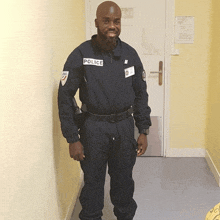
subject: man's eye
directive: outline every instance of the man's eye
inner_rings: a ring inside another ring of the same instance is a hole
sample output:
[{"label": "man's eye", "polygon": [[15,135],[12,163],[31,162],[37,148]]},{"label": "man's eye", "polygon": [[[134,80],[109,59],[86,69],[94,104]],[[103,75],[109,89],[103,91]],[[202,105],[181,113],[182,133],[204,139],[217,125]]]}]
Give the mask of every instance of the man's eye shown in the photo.
[{"label": "man's eye", "polygon": [[118,25],[120,24],[120,21],[115,21],[115,24]]},{"label": "man's eye", "polygon": [[104,24],[108,24],[110,22],[108,20],[104,20]]}]

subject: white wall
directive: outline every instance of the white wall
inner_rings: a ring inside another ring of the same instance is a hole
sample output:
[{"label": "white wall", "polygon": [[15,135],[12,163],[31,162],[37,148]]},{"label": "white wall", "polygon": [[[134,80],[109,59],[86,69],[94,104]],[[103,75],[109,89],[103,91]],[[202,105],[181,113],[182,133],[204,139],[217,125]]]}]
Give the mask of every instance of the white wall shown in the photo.
[{"label": "white wall", "polygon": [[[9,220],[49,220],[64,219],[71,202],[76,198],[79,181],[79,177],[80,171],[78,162],[74,162],[68,157],[68,150],[66,142],[61,136],[57,112],[56,93],[63,64],[68,54],[78,43],[74,38],[73,34],[69,36],[75,43],[74,47],[67,42],[69,42],[60,31],[64,26],[76,34],[76,30],[73,24],[82,28],[82,22],[71,20],[67,23],[65,19],[69,20],[68,13],[70,14],[71,7],[75,8],[74,3],[83,5],[82,1],[69,0],[65,2],[49,0],[7,0],[0,3],[1,28],[0,51],[0,71],[1,76],[0,85],[0,144],[1,148],[0,159],[0,219]],[[58,60],[58,56],[61,61],[54,66],[54,61]],[[61,22],[57,24],[53,23],[54,19]],[[62,51],[61,45],[66,46]],[[82,10],[80,11],[81,17],[83,16]],[[57,67],[57,73],[53,73]],[[69,190],[67,195],[65,190]],[[65,45],[62,42],[66,41]]]},{"label": "white wall", "polygon": [[47,14],[45,1],[17,1],[5,1],[1,3],[1,29],[1,53],[0,58],[1,62],[0,99],[1,106],[0,143],[2,151],[0,156],[1,182],[0,193],[3,200],[3,210],[0,211],[1,219],[5,220],[10,219],[22,220],[29,219],[57,219],[58,213],[58,207],[56,195],[53,191],[56,191],[53,155],[52,122],[52,87],[50,67],[50,50],[46,45],[47,41],[46,26],[46,19]]}]

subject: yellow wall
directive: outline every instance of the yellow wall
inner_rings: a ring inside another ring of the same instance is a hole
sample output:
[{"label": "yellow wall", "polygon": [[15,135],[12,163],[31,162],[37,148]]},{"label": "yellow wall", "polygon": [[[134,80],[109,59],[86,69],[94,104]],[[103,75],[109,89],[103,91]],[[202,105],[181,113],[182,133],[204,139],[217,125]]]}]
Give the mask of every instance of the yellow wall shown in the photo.
[{"label": "yellow wall", "polygon": [[51,71],[54,77],[53,94],[53,139],[55,154],[54,152],[55,160],[55,165],[57,173],[57,188],[59,200],[60,212],[62,219],[72,211],[74,202],[78,195],[79,188],[81,183],[79,178],[81,171],[79,163],[69,157],[69,149],[65,139],[62,136],[60,128],[60,123],[58,118],[57,97],[58,85],[61,75],[61,71],[68,55],[72,52],[72,50],[85,40],[85,17],[84,19],[85,11],[84,0],[66,0],[65,4],[59,0],[51,0],[50,13],[51,20],[50,31],[51,55]]},{"label": "yellow wall", "polygon": [[1,73],[0,88],[0,144],[1,148],[0,161],[0,193],[1,197],[0,212],[0,219],[9,220],[57,220],[64,219],[77,195],[79,189],[80,171],[79,163],[69,159],[68,146],[61,134],[57,108],[57,90],[63,65],[68,55],[77,45],[85,40],[84,19],[84,0],[68,0],[64,2],[56,0],[9,0],[0,2],[1,29],[0,42],[0,69]]},{"label": "yellow wall", "polygon": [[209,78],[208,96],[207,109],[207,121],[206,138],[207,136],[206,142],[207,150],[216,167],[220,174],[220,71],[219,67],[220,59],[220,30],[219,26],[220,22],[220,13],[219,15],[220,7],[220,2],[213,0],[212,3],[212,13],[211,36],[211,45],[210,49],[211,53],[210,59]]},{"label": "yellow wall", "polygon": [[171,72],[170,105],[170,148],[205,148],[205,138],[206,116],[207,85],[208,79],[208,65],[210,37],[210,13],[211,1],[203,0],[175,0],[175,16],[194,16],[195,24],[195,31],[194,44],[176,44],[175,46],[180,52],[180,56],[172,56],[171,65]]}]

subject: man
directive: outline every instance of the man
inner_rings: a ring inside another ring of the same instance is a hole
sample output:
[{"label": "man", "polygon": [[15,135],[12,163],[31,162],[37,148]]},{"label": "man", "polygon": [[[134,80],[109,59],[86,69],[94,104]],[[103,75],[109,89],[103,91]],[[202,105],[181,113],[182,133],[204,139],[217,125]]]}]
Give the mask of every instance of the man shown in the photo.
[{"label": "man", "polygon": [[[108,163],[108,172],[111,178],[111,187],[110,192],[111,200],[114,206],[114,213],[119,220],[130,220],[134,217],[137,206],[133,198],[134,188],[134,182],[132,178],[132,170],[136,160],[136,156],[144,154],[147,148],[147,137],[149,126],[151,125],[150,116],[150,108],[148,105],[148,96],[146,89],[145,75],[142,64],[135,50],[130,46],[119,39],[121,28],[121,11],[119,7],[115,2],[107,1],[100,4],[97,9],[95,23],[97,30],[97,35],[92,36],[92,39],[83,43],[70,54],[65,64],[59,90],[58,99],[60,120],[63,134],[69,144],[69,148],[70,156],[75,160],[80,161],[81,167],[84,173],[84,186],[81,192],[80,199],[82,210],[79,216],[81,220],[101,220],[103,205],[104,207],[104,188],[106,169]],[[74,120],[74,109],[72,100],[78,88],[80,92],[80,99],[83,105],[86,105],[87,110],[84,121],[78,133],[78,128]],[[137,143],[134,138],[134,119],[136,124],[140,133]]]}]

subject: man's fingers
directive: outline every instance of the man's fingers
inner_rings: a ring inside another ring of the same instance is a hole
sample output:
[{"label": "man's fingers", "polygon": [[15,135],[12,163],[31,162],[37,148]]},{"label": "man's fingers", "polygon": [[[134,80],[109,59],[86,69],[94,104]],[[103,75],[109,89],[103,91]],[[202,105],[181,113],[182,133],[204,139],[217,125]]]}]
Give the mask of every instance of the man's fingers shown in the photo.
[{"label": "man's fingers", "polygon": [[146,147],[141,146],[143,145],[138,145],[137,157],[138,156],[140,156],[145,153],[146,149]]},{"label": "man's fingers", "polygon": [[84,154],[81,154],[79,157],[80,162],[81,161],[84,160],[85,157]]},{"label": "man's fingers", "polygon": [[78,155],[75,155],[73,158],[73,159],[78,161]]},{"label": "man's fingers", "polygon": [[80,161],[84,160],[85,156],[86,155],[80,154],[78,154],[74,156],[73,159],[79,161]]},{"label": "man's fingers", "polygon": [[137,151],[137,156],[141,156],[143,153],[142,154],[142,149],[141,149]]},{"label": "man's fingers", "polygon": [[140,156],[142,151],[142,149],[141,145],[138,145],[137,156]]}]

